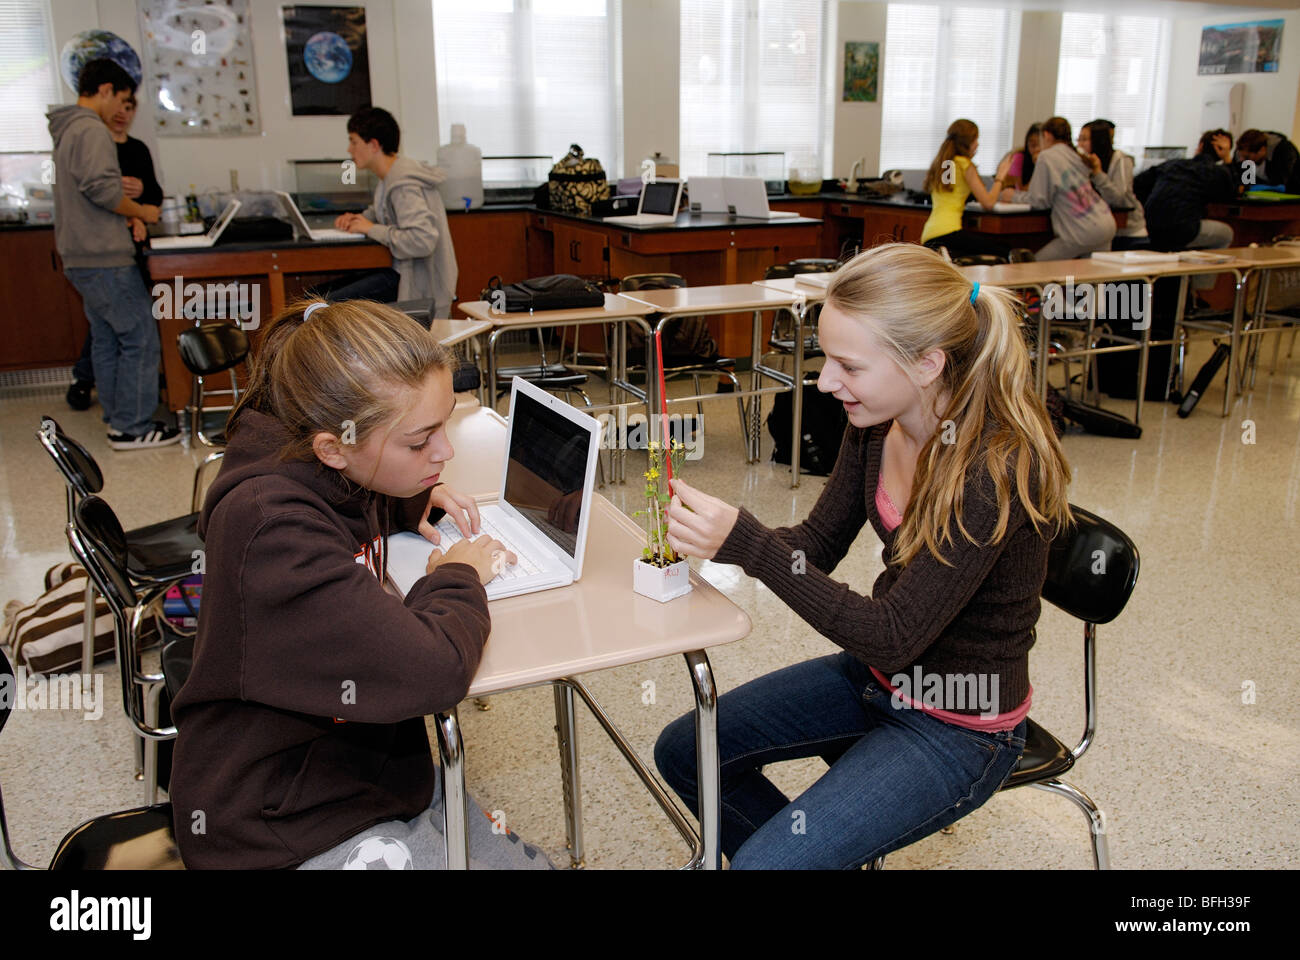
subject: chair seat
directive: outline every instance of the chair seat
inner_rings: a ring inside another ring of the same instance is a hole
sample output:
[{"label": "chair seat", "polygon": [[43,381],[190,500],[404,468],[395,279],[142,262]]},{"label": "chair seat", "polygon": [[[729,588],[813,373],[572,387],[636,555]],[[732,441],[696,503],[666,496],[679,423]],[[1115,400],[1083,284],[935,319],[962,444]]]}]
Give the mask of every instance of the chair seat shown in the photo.
[{"label": "chair seat", "polygon": [[128,555],[128,570],[132,577],[149,582],[162,582],[183,577],[192,570],[195,558],[194,551],[203,549],[203,543],[196,530],[199,513],[192,513],[126,532]]},{"label": "chair seat", "polygon": [[496,374],[498,386],[508,386],[511,380],[516,376],[545,389],[563,389],[582,385],[588,381],[588,375],[583,372],[571,370],[563,364],[553,363],[546,366],[534,365],[498,369]]},{"label": "chair seat", "polygon": [[1005,789],[1053,779],[1068,771],[1074,765],[1075,759],[1068,748],[1051,734],[1031,719],[1027,719],[1026,743],[1023,755],[1013,771],[1001,789]]},{"label": "chair seat", "polygon": [[171,804],[167,803],[124,811],[93,819],[73,829],[62,840],[50,864],[50,870],[96,870],[185,869],[175,839]]}]

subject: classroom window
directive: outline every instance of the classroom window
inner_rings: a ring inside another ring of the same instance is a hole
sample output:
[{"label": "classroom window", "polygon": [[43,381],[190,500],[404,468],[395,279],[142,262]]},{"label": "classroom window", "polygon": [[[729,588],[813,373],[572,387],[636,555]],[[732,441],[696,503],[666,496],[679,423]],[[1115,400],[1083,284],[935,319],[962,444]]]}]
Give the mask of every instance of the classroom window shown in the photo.
[{"label": "classroom window", "polygon": [[449,142],[451,124],[466,124],[468,140],[490,156],[529,155],[564,156],[573,142],[581,146],[587,156],[598,159],[612,176],[622,169],[621,0],[434,0],[434,33],[440,142]]},{"label": "classroom window", "polygon": [[1055,112],[1069,120],[1076,133],[1080,126],[1095,119],[1108,119],[1116,125],[1115,146],[1141,161],[1144,147],[1158,143],[1163,125],[1161,110],[1165,98],[1170,46],[1170,21],[1147,17],[1106,16],[1080,13],[1063,14]]},{"label": "classroom window", "polygon": [[680,0],[679,150],[682,175],[708,175],[708,152],[783,151],[786,167],[816,158],[825,172],[832,160],[827,56],[833,46],[826,39],[833,27],[833,14],[826,0]]},{"label": "classroom window", "polygon": [[1012,147],[1015,137],[1013,122],[1019,50],[1020,12],[1011,10],[890,4],[888,8],[882,90],[881,169],[928,169],[952,121],[965,117],[978,125],[980,132],[975,164],[982,174],[992,174],[1002,156]]},{"label": "classroom window", "polygon": [[0,102],[6,106],[0,113],[0,143],[4,151],[43,151],[52,149],[45,113],[48,106],[60,102],[59,82],[55,65],[49,0],[0,0]]}]

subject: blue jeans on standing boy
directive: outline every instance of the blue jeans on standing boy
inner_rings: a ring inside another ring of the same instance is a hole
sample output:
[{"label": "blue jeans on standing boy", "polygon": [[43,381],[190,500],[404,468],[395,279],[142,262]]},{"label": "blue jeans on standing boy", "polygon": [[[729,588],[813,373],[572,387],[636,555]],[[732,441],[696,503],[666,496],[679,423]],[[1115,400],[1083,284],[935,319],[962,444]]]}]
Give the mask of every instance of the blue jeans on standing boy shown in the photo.
[{"label": "blue jeans on standing boy", "polygon": [[126,266],[97,268],[65,268],[65,274],[82,298],[91,333],[94,377],[105,421],[114,432],[135,435],[143,434],[151,427],[158,402],[159,335],[150,297],[135,263]]},{"label": "blue jeans on standing boy", "polygon": [[[1026,721],[1009,731],[988,734],[948,724],[919,710],[891,706],[891,696],[860,661],[843,652],[791,666],[756,679],[719,697],[717,709],[721,788],[721,846],[733,869],[853,869],[940,830],[983,804],[1006,780],[1024,750]],[[655,748],[656,765],[666,780],[698,818],[694,714],[686,714],[663,729]],[[820,755],[831,767],[815,784],[791,801],[761,773],[764,764]]]}]

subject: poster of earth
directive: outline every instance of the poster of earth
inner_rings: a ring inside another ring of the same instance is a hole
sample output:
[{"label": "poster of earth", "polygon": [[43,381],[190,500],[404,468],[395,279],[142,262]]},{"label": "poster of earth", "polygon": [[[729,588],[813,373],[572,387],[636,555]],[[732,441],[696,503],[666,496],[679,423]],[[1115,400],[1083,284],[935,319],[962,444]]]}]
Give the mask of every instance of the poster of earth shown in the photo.
[{"label": "poster of earth", "polygon": [[293,116],[328,115],[350,116],[362,107],[371,105],[371,98],[365,16],[364,7],[343,7],[295,5],[282,7],[292,111]]}]

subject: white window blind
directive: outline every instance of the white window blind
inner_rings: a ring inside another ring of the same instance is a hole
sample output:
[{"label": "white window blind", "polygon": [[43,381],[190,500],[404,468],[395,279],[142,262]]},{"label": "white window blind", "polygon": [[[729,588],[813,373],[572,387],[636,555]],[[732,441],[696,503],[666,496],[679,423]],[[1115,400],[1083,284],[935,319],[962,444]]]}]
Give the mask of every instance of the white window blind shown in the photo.
[{"label": "white window blind", "polygon": [[1170,21],[1161,18],[1110,16],[1067,12],[1063,16],[1055,111],[1070,121],[1075,134],[1082,125],[1096,119],[1107,119],[1115,124],[1115,146],[1141,161],[1144,147],[1158,143],[1162,131],[1170,46]]},{"label": "white window blind", "polygon": [[621,0],[434,0],[434,33],[440,142],[449,142],[451,124],[465,123],[468,141],[490,156],[535,155],[562,157],[577,142],[588,156],[598,159],[611,177],[622,170]]},{"label": "white window blind", "polygon": [[0,151],[44,151],[52,148],[45,115],[47,107],[60,99],[59,82],[54,62],[51,18],[48,0],[0,0],[0,101],[5,107],[0,112]]},{"label": "white window blind", "polygon": [[888,8],[882,91],[881,169],[926,169],[931,164],[953,120],[964,118],[976,123],[981,133],[974,164],[983,174],[993,173],[999,160],[1011,147],[1016,133],[1012,130],[1019,51],[1020,12],[1011,10],[890,4]]},{"label": "white window blind", "polygon": [[786,167],[816,158],[824,171],[831,161],[826,33],[833,20],[825,0],[680,0],[679,150],[682,175],[708,175],[708,152],[783,151]]}]

